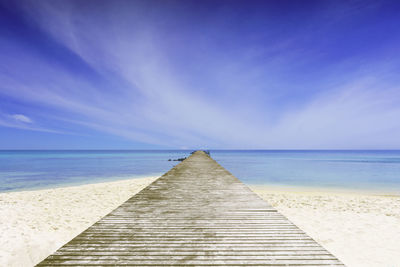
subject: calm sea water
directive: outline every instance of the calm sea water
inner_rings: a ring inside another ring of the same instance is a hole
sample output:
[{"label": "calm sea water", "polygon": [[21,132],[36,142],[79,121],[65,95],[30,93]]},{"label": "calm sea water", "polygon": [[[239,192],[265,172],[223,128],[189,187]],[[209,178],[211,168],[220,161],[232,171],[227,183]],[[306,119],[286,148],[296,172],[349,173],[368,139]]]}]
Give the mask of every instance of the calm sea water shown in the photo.
[{"label": "calm sea water", "polygon": [[[270,184],[279,185],[327,187],[349,189],[387,190],[400,192],[400,151],[254,151],[221,151],[211,151],[211,156],[232,173],[244,182],[250,184]],[[157,176],[162,174],[178,163],[169,160],[187,156],[192,151],[176,150],[162,151],[0,151],[0,191],[13,191],[55,187],[76,184],[80,184],[148,176]]]}]

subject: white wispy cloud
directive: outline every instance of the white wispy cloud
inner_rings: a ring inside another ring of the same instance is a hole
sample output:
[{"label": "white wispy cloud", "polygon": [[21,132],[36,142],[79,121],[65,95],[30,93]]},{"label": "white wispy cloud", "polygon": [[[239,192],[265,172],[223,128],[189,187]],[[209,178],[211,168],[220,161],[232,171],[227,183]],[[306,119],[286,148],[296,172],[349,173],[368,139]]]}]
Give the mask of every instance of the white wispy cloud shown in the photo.
[{"label": "white wispy cloud", "polygon": [[[344,65],[336,65],[328,78],[316,77],[312,86],[323,88],[288,108],[274,107],[274,101],[284,102],[281,97],[291,98],[289,91],[281,92],[279,88],[291,86],[285,82],[285,77],[276,78],[274,69],[286,69],[296,57],[295,52],[280,54],[280,50],[288,50],[297,40],[291,39],[279,46],[273,43],[230,58],[212,49],[212,41],[199,39],[199,48],[205,49],[210,48],[206,60],[198,57],[204,77],[196,77],[193,73],[177,67],[166,43],[161,42],[163,33],[140,13],[140,8],[134,12],[130,9],[108,10],[107,16],[92,17],[89,21],[84,14],[65,1],[36,1],[26,3],[27,14],[47,33],[78,56],[109,83],[109,89],[99,82],[94,82],[67,72],[60,66],[52,64],[10,43],[9,47],[17,51],[20,58],[7,59],[14,62],[13,69],[30,69],[24,77],[17,73],[10,75],[0,74],[3,95],[51,108],[64,115],[49,114],[48,118],[58,120],[142,142],[175,147],[254,148],[400,148],[400,142],[397,137],[400,131],[399,88],[386,77],[391,68],[377,62],[359,72],[355,71],[334,83],[329,80]],[[26,127],[34,121],[24,114],[12,114],[15,127]],[[254,64],[253,59],[268,54],[263,63]],[[302,89],[293,83],[293,91]],[[3,119],[2,125],[13,124]]]},{"label": "white wispy cloud", "polygon": [[53,129],[46,127],[41,126],[43,125],[36,125],[32,119],[25,115],[21,114],[8,114],[0,112],[0,126],[5,127],[18,129],[25,130],[42,132],[58,134],[62,134],[75,135],[75,133]]},{"label": "white wispy cloud", "polygon": [[28,123],[33,123],[33,121],[28,116],[21,114],[13,114],[9,116],[11,117],[17,121],[19,122]]}]

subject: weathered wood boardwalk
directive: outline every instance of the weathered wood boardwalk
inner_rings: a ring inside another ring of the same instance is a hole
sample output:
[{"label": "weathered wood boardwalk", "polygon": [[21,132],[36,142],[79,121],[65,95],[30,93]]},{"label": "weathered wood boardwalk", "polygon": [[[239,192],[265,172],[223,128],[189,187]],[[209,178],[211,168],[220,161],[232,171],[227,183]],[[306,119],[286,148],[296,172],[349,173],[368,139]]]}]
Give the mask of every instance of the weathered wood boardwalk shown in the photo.
[{"label": "weathered wood boardwalk", "polygon": [[198,151],[89,228],[76,237],[42,262],[37,266],[105,266],[109,265],[136,266],[327,266],[344,266],[337,259],[274,209],[231,174],[203,152]]}]

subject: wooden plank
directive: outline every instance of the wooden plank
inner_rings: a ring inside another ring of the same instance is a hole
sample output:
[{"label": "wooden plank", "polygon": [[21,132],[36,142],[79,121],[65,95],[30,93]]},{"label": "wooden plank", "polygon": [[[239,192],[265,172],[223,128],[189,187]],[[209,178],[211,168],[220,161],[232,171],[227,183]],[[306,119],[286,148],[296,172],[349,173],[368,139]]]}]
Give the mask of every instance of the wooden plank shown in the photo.
[{"label": "wooden plank", "polygon": [[343,264],[271,206],[255,194],[246,186],[202,151],[197,151],[140,192],[66,244],[56,252],[37,265],[40,266],[248,266],[343,266]]}]

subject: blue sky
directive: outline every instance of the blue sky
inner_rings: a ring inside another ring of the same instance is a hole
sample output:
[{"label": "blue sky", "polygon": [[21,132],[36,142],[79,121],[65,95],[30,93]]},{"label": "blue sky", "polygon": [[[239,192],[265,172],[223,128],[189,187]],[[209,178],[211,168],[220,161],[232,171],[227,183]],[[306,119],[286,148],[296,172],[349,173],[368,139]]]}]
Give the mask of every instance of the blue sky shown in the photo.
[{"label": "blue sky", "polygon": [[0,149],[160,149],[183,148],[262,149],[400,149],[400,6],[397,1],[152,1],[0,1]]}]

